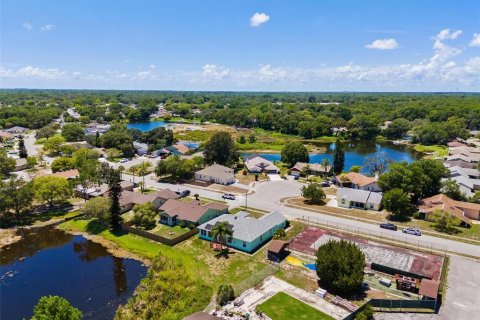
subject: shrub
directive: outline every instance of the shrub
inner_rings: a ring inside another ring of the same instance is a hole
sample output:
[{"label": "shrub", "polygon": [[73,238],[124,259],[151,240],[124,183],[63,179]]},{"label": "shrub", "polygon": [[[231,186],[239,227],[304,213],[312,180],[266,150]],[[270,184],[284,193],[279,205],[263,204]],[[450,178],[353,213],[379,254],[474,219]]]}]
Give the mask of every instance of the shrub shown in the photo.
[{"label": "shrub", "polygon": [[311,183],[307,186],[303,186],[302,189],[302,196],[307,199],[312,203],[317,204],[322,203],[326,196],[323,190],[319,184],[317,183]]},{"label": "shrub", "polygon": [[234,299],[234,290],[232,286],[233,285],[225,284],[221,284],[218,289],[216,301],[219,306],[222,306],[226,304],[230,301]]},{"label": "shrub", "polygon": [[282,239],[286,237],[286,233],[284,229],[283,228],[276,230],[273,236],[273,239]]},{"label": "shrub", "polygon": [[78,309],[74,307],[65,299],[61,297],[57,296],[42,296],[34,308],[34,312],[32,320],[47,320],[51,319],[74,320],[81,320],[83,316],[82,312]]},{"label": "shrub", "polygon": [[136,205],[133,210],[134,212],[133,223],[137,226],[143,227],[145,229],[152,229],[156,224],[155,218],[156,216],[155,208],[151,202],[149,202],[144,204],[138,205]]},{"label": "shrub", "polygon": [[178,224],[181,228],[186,228],[187,224],[186,221],[182,220],[180,220]]}]

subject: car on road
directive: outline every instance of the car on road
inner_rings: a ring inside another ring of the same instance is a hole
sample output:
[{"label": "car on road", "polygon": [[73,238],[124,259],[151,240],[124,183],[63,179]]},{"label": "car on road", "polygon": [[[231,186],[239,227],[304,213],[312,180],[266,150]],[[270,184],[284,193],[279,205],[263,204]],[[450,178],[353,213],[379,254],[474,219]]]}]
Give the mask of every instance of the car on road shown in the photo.
[{"label": "car on road", "polygon": [[380,226],[380,228],[396,231],[398,230],[396,229],[398,229],[396,225],[391,223],[382,223],[378,226]]},{"label": "car on road", "polygon": [[176,193],[181,197],[185,197],[189,196],[191,192],[189,191],[191,190],[185,190],[183,191],[177,191]]},{"label": "car on road", "polygon": [[402,230],[403,233],[419,236],[421,236],[421,231],[417,229],[409,227],[410,228],[406,228]]},{"label": "car on road", "polygon": [[222,198],[225,199],[231,200],[235,200],[235,195],[230,193],[226,193],[222,195]]},{"label": "car on road", "polygon": [[122,158],[120,161],[120,163],[125,163],[129,161],[127,158]]}]

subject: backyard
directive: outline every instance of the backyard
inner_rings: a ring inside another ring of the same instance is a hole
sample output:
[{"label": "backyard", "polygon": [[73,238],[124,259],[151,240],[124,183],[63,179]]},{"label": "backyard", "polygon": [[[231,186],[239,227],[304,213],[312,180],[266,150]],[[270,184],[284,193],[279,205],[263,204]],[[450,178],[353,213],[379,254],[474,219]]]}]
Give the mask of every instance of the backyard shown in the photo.
[{"label": "backyard", "polygon": [[335,319],[328,315],[298,300],[283,292],[279,292],[266,301],[259,305],[258,305],[256,309],[264,313],[273,320],[286,320],[297,319],[320,320],[326,320]]}]

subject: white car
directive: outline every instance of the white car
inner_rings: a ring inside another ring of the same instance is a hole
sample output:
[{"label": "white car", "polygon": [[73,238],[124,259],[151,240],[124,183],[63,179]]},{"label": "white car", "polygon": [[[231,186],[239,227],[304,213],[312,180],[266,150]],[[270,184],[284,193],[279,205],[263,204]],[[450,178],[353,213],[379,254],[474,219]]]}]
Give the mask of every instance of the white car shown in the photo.
[{"label": "white car", "polygon": [[421,236],[421,231],[417,229],[409,227],[410,228],[406,228],[402,230],[403,233],[419,236]]},{"label": "white car", "polygon": [[122,158],[120,161],[120,163],[125,163],[129,161],[127,158]]}]

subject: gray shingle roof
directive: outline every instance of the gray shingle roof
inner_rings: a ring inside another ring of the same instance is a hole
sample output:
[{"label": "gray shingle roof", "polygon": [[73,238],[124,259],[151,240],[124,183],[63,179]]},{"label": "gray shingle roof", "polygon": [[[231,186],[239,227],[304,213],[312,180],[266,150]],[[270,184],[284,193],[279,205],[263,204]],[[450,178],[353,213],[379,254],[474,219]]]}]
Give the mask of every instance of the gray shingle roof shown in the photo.
[{"label": "gray shingle roof", "polygon": [[286,221],[286,218],[279,212],[275,212],[265,215],[258,219],[248,216],[248,212],[241,211],[234,215],[229,214],[222,215],[200,226],[199,228],[210,230],[214,227],[216,223],[227,222],[232,227],[233,233],[233,238],[247,242],[251,242],[265,233],[275,226],[280,224]]},{"label": "gray shingle roof", "polygon": [[376,204],[380,204],[383,196],[381,193],[372,192],[364,190],[349,188],[339,188],[337,191],[337,198],[343,198],[347,200],[362,203],[366,203],[368,202]]}]

